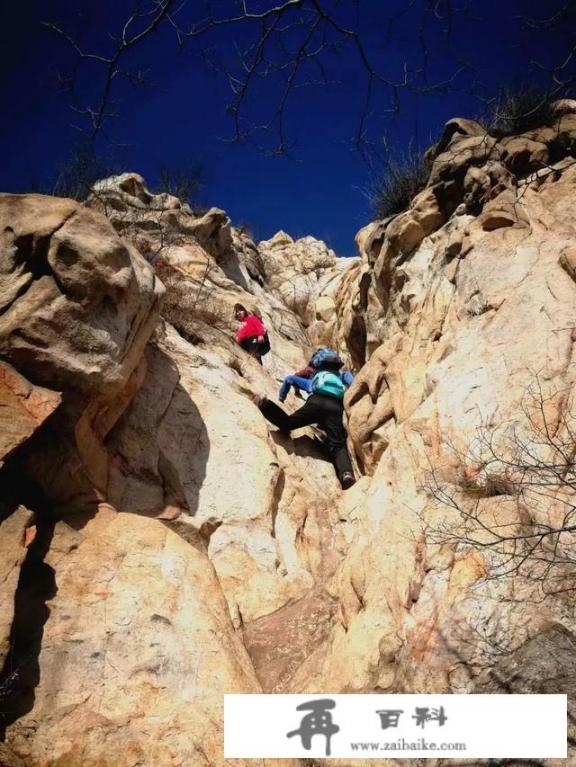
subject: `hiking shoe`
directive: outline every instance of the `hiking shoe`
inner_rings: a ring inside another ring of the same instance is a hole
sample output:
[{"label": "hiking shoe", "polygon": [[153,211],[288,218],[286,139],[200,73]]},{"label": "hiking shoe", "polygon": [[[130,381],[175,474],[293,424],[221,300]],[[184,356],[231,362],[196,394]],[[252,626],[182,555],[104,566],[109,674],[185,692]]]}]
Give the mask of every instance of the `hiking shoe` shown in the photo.
[{"label": "hiking shoe", "polygon": [[353,474],[349,472],[345,472],[342,476],[341,481],[342,488],[345,490],[350,488],[355,483],[355,479]]}]

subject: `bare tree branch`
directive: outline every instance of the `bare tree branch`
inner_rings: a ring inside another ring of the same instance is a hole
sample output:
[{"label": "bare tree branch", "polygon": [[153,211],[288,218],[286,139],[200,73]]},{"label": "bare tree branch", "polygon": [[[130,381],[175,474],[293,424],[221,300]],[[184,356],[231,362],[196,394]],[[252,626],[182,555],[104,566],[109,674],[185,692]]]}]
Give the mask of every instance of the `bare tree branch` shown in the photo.
[{"label": "bare tree branch", "polygon": [[[482,427],[466,452],[450,447],[463,469],[459,482],[442,480],[436,468],[432,467],[426,489],[438,506],[456,512],[456,519],[426,526],[429,539],[436,543],[475,548],[489,555],[491,578],[518,574],[536,582],[544,594],[563,593],[576,590],[576,468],[575,413],[572,392],[556,390],[546,396],[540,377],[536,376],[534,384],[526,394],[521,406],[521,421],[500,428]],[[553,421],[550,412],[560,413]]]},{"label": "bare tree branch", "polygon": [[[435,30],[447,35],[456,34],[458,20],[471,18],[473,5],[470,1],[405,0],[405,8],[391,14],[383,28],[380,44],[365,34],[367,18],[360,15],[361,4],[354,0],[264,0],[257,3],[244,0],[197,4],[187,0],[135,0],[133,8],[119,25],[111,51],[86,50],[76,37],[61,24],[50,22],[47,27],[68,42],[80,62],[100,69],[99,89],[94,98],[76,108],[87,119],[92,137],[96,137],[118,110],[113,104],[116,85],[122,78],[137,86],[148,83],[148,66],[128,66],[133,51],[144,57],[143,44],[163,27],[173,32],[178,46],[195,43],[203,60],[227,79],[232,95],[228,109],[233,123],[233,140],[245,139],[272,128],[277,134],[275,154],[286,153],[291,143],[286,131],[286,115],[291,93],[304,85],[334,83],[326,68],[333,54],[347,54],[346,66],[358,73],[359,112],[355,132],[355,144],[361,147],[367,139],[368,124],[377,108],[382,115],[399,112],[401,92],[420,94],[444,93],[454,89],[459,82],[464,92],[485,100],[474,69],[465,61],[458,61],[449,72],[435,61],[442,52],[431,48]],[[557,46],[556,61],[541,62],[536,54],[531,57],[531,66],[548,77],[559,96],[576,81],[576,44]],[[540,19],[519,15],[522,28],[553,36],[572,23],[573,0],[551,10],[547,18]],[[407,23],[413,19],[414,37],[407,47],[404,60],[382,55],[386,45],[393,45],[392,31],[398,22]],[[273,80],[277,96],[266,104],[257,101],[258,83],[268,78]],[[238,28],[233,47],[224,38],[228,30]],[[266,111],[264,118],[254,115]]]}]

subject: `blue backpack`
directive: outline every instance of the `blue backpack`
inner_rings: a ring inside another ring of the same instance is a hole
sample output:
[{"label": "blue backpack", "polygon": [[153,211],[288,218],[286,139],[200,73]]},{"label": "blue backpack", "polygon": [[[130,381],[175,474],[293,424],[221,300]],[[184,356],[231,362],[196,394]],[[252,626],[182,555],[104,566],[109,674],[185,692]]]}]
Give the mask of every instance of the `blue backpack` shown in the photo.
[{"label": "blue backpack", "polygon": [[321,348],[312,357],[309,364],[316,369],[320,369],[324,366],[328,366],[332,369],[338,369],[343,366],[344,363],[336,351],[328,348]]},{"label": "blue backpack", "polygon": [[312,393],[328,396],[342,400],[345,392],[345,386],[338,374],[330,371],[320,371],[313,376],[312,381]]}]

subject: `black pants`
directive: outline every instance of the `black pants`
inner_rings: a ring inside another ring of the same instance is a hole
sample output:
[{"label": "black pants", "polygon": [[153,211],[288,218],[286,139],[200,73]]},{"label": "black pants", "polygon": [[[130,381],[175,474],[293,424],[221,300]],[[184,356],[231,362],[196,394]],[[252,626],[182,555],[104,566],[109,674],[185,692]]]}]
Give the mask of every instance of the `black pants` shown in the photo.
[{"label": "black pants", "polygon": [[266,419],[283,431],[289,431],[310,425],[317,424],[326,434],[326,445],[340,481],[344,473],[353,473],[352,467],[346,444],[347,435],[342,421],[343,413],[343,405],[341,401],[335,398],[318,394],[313,394],[307,400],[304,406],[291,415],[286,414],[278,405],[265,399],[260,408]]},{"label": "black pants", "polygon": [[258,361],[261,366],[262,364],[262,356],[260,350],[260,345],[258,341],[257,337],[253,336],[255,337],[246,338],[241,341],[240,346],[245,350]]}]

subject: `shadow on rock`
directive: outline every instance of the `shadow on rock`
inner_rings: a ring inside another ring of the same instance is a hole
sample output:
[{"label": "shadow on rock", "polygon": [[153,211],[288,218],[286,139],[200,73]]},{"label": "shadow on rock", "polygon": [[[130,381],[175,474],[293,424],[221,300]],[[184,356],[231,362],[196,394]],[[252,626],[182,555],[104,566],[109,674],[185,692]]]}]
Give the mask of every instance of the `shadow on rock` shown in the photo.
[{"label": "shadow on rock", "polygon": [[50,614],[47,602],[57,594],[55,572],[44,560],[50,547],[54,531],[54,523],[41,515],[38,521],[36,537],[30,547],[22,567],[15,597],[15,610],[10,639],[10,649],[0,676],[0,740],[4,740],[6,728],[33,708],[35,699],[35,691],[40,679],[39,659],[45,625]]},{"label": "shadow on rock", "polygon": [[297,437],[292,437],[284,433],[277,430],[272,430],[271,436],[275,444],[283,448],[289,454],[293,454],[303,458],[312,458],[316,460],[324,461],[330,464],[332,463],[328,450],[324,442],[320,436],[316,436],[312,437],[305,435]]},{"label": "shadow on rock", "polygon": [[198,506],[200,489],[205,478],[210,448],[207,430],[200,412],[180,382],[179,371],[174,361],[154,344],[149,344],[146,351],[146,374],[144,382],[126,411],[109,434],[106,443],[110,459],[108,501],[119,510],[167,519],[176,518],[182,511],[195,516]]}]

